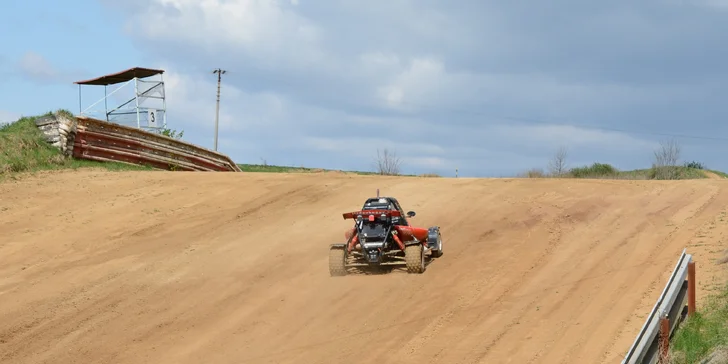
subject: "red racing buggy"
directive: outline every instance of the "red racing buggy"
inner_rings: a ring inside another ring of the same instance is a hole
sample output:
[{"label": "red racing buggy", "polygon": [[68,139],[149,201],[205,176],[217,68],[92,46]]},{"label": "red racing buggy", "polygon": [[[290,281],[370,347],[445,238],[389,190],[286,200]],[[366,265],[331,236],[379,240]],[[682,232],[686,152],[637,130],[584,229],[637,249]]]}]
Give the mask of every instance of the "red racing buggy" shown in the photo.
[{"label": "red racing buggy", "polygon": [[354,226],[346,231],[345,235],[347,242],[343,244],[334,244],[330,245],[329,268],[331,276],[339,276],[346,275],[348,267],[357,267],[361,268],[379,266],[405,265],[408,273],[423,273],[426,268],[426,257],[433,258],[443,256],[442,239],[439,226],[425,228],[410,226],[407,218],[415,217],[415,211],[410,211],[405,215],[397,199],[393,197],[380,197],[377,191],[377,198],[368,198],[364,204],[361,210],[343,214],[343,219],[355,219]]}]

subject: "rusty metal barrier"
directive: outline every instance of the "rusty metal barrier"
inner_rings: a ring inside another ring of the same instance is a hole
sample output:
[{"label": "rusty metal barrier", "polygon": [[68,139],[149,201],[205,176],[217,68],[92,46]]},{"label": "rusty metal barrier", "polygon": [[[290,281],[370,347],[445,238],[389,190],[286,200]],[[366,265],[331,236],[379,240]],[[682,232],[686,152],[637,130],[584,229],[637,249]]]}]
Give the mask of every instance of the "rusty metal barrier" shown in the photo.
[{"label": "rusty metal barrier", "polygon": [[240,168],[226,155],[162,135],[130,127],[78,115],[73,146],[73,157],[81,159],[100,161],[112,161],[140,165],[146,165],[156,169],[188,171],[224,171],[241,172]]},{"label": "rusty metal barrier", "polygon": [[[669,344],[669,338],[676,329],[688,311],[694,311],[695,300],[694,302],[695,287],[694,268],[690,268],[693,262],[691,254],[687,254],[684,248],[667,283],[630,348],[623,359],[622,364],[653,364],[659,362],[663,362],[660,357],[660,350],[666,351]],[[686,301],[693,306],[692,308],[686,307]]]}]

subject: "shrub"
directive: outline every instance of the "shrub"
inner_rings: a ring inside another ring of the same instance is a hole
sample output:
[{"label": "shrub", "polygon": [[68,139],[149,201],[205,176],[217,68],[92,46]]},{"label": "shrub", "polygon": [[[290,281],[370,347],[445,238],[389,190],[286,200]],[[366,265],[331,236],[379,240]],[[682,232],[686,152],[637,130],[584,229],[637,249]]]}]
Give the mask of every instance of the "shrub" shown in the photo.
[{"label": "shrub", "polygon": [[615,175],[619,173],[617,169],[609,164],[595,162],[590,166],[578,167],[572,168],[569,172],[570,175],[575,178],[585,178],[602,177]]},{"label": "shrub", "polygon": [[701,170],[706,169],[704,165],[701,163],[696,161],[692,161],[690,162],[686,162],[684,166],[688,168],[698,169]]},{"label": "shrub", "polygon": [[523,178],[542,178],[546,177],[546,174],[542,169],[538,168],[533,168],[531,169],[518,175],[518,177]]}]

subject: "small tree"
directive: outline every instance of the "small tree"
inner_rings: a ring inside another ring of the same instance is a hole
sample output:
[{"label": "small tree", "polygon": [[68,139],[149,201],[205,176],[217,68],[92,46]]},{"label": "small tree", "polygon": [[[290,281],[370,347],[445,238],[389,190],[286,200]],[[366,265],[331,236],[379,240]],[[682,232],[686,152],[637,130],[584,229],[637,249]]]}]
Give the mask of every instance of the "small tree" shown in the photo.
[{"label": "small tree", "polygon": [[660,142],[660,147],[654,151],[653,173],[655,179],[679,179],[679,174],[678,161],[680,157],[681,148],[677,141],[671,138],[671,140]]},{"label": "small tree", "polygon": [[399,175],[400,173],[401,160],[398,158],[394,152],[390,152],[386,147],[381,154],[379,150],[377,150],[377,172],[382,175]]},{"label": "small tree", "polygon": [[549,171],[552,176],[560,177],[561,176],[568,172],[566,167],[567,149],[563,147],[559,147],[552,159],[549,163]]}]

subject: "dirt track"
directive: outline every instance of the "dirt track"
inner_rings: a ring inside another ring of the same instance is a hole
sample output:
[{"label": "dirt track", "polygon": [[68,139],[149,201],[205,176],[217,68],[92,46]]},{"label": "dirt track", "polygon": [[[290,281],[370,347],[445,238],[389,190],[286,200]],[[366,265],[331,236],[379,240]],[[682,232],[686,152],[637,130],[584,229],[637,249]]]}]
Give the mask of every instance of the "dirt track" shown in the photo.
[{"label": "dirt track", "polygon": [[[688,247],[698,263],[699,300],[726,276],[714,262],[726,248],[728,183],[720,180],[669,182],[640,181],[508,180],[384,178],[329,174],[115,173],[91,171],[47,175],[0,183],[0,363],[25,363],[619,363],[658,296],[683,247]],[[406,209],[418,212],[411,224],[442,226],[445,253],[420,276],[397,272],[384,275],[329,277],[327,264],[329,243],[340,242],[351,223],[340,218],[342,213],[356,209],[377,190],[397,197]]]}]

